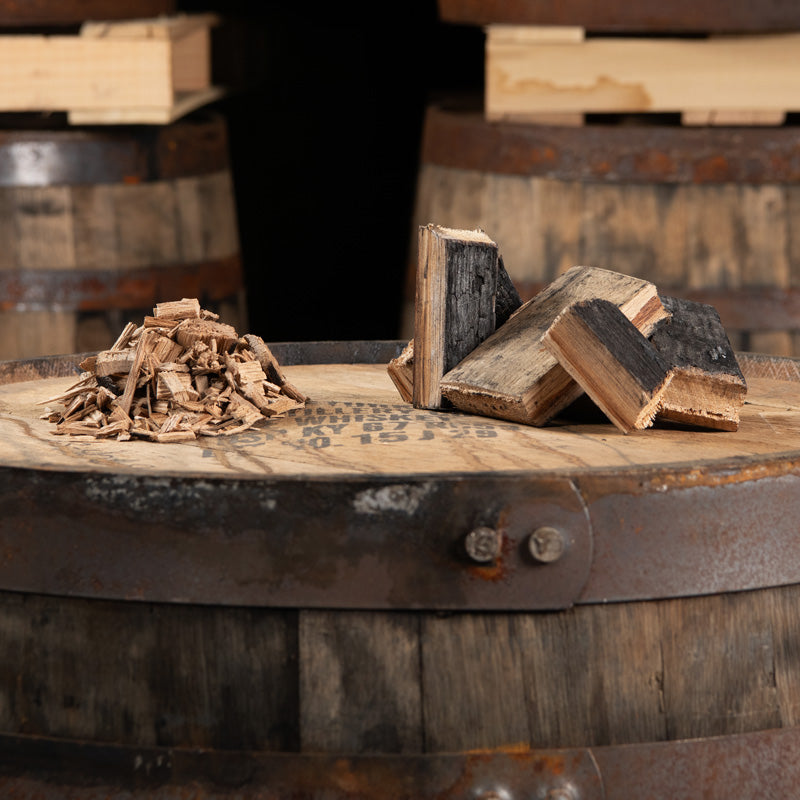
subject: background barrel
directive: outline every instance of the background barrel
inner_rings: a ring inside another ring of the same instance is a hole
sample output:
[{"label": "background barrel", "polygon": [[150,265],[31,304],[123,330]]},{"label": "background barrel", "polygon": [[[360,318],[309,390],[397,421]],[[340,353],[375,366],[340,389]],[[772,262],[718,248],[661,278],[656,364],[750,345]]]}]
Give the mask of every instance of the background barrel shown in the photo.
[{"label": "background barrel", "polygon": [[245,292],[240,258],[235,199],[230,170],[226,122],[218,114],[198,112],[170,125],[94,128],[58,127],[46,122],[30,128],[31,119],[16,120],[18,127],[0,130],[0,228],[3,246],[0,252],[0,359],[100,349],[110,346],[127,320],[140,320],[159,301],[197,296],[205,307],[220,311],[232,325],[246,324]]},{"label": "background barrel", "polygon": [[[687,128],[657,119],[626,124],[624,120],[571,127],[488,121],[478,112],[432,105],[428,108],[423,135],[413,228],[430,222],[462,228],[482,228],[499,244],[506,268],[525,300],[569,266],[584,264],[610,268],[652,281],[662,291],[710,303],[718,309],[735,348],[778,354],[800,353],[800,173],[797,167],[800,150],[800,129],[793,125],[770,128]],[[407,308],[413,307],[413,256],[406,288]],[[403,331],[410,337],[411,314],[407,313]]]}]

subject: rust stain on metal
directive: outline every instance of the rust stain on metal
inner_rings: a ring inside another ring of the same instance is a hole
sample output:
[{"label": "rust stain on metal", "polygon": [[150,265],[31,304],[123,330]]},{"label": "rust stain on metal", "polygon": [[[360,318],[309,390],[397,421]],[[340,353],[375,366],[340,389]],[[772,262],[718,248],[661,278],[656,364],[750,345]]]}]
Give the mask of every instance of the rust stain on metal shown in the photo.
[{"label": "rust stain on metal", "polygon": [[717,182],[729,179],[730,173],[730,166],[726,157],[722,155],[716,155],[695,164],[693,172],[693,182],[698,183]]}]

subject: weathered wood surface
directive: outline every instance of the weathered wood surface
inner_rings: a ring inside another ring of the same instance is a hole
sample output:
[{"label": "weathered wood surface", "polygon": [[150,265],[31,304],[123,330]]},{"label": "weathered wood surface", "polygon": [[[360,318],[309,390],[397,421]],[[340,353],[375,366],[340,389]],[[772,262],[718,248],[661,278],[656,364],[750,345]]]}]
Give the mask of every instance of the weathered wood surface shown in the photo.
[{"label": "weathered wood surface", "polygon": [[[5,244],[0,255],[0,360],[107,348],[127,319],[136,318],[162,300],[195,295],[243,330],[246,319],[237,222],[224,121],[216,117],[166,126],[156,134],[129,130],[113,133],[58,131],[8,134],[0,144],[0,233]],[[42,151],[52,154],[52,163],[40,169],[26,168],[24,164],[36,163]]]},{"label": "weathered wood surface", "polygon": [[658,327],[650,338],[651,343],[672,368],[672,379],[661,400],[658,417],[721,430],[735,431],[738,426],[739,412],[746,394],[746,384],[737,360],[716,310],[708,305],[662,296],[662,302],[672,316]]},{"label": "weathered wood surface", "polygon": [[668,363],[615,304],[600,299],[576,303],[562,313],[544,335],[544,344],[578,384],[624,433],[649,427],[652,423],[662,397],[673,377]]},{"label": "weathered wood surface", "polygon": [[737,433],[697,432],[657,426],[639,433],[623,435],[609,423],[582,423],[564,416],[543,429],[457,412],[416,410],[403,402],[382,364],[284,366],[287,380],[310,396],[305,409],[281,419],[273,419],[244,434],[221,441],[174,443],[71,441],[52,435],[52,424],[38,418],[43,408],[35,404],[71,386],[73,377],[29,381],[0,386],[0,465],[30,468],[173,475],[268,476],[403,475],[477,473],[488,470],[545,473],[551,471],[575,475],[594,468],[627,470],[657,465],[709,463],[732,459],[757,462],[800,449],[800,395],[796,362],[766,362],[760,374],[748,371],[748,362],[741,363],[749,388]]},{"label": "weathered wood surface", "polygon": [[556,613],[429,613],[280,610],[100,601],[0,592],[0,622],[7,679],[0,683],[0,732],[125,744],[336,753],[441,753],[479,749],[593,746],[717,736],[797,725],[800,702],[798,585],[663,601],[588,605]]},{"label": "weathered wood surface", "polygon": [[443,397],[462,411],[541,426],[581,395],[582,391],[544,345],[543,337],[558,316],[572,303],[601,297],[615,303],[644,335],[649,335],[658,321],[668,316],[660,302],[654,284],[615,271],[594,267],[573,266],[518,310],[512,317],[443,377],[440,384]]},{"label": "weathered wood surface", "polygon": [[443,404],[439,384],[442,376],[458,363],[495,330],[495,302],[498,266],[498,246],[483,231],[446,228],[430,223],[419,228],[414,348],[412,400],[415,407],[437,409]]}]

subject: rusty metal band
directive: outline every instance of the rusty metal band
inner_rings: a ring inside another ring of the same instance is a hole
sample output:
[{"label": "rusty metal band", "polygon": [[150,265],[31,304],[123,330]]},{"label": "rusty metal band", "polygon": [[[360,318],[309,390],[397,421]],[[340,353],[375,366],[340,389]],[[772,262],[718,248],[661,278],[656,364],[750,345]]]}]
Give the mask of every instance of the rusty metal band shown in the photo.
[{"label": "rusty metal band", "polygon": [[54,26],[79,24],[87,20],[104,20],[131,19],[176,13],[176,0],[0,0],[0,26]]},{"label": "rusty metal band", "polygon": [[[719,464],[712,475],[700,468],[587,475],[574,481],[554,477],[480,475],[341,479],[291,479],[270,477],[242,480],[43,471],[14,468],[0,468],[0,528],[5,556],[0,565],[0,585],[4,590],[93,598],[266,607],[479,610],[534,610],[566,608],[576,603],[624,601],[738,591],[800,582],[800,554],[796,545],[796,519],[800,518],[800,465],[792,460],[747,470],[742,463]],[[503,553],[490,567],[474,564],[463,551],[464,536],[480,524],[503,530]],[[565,537],[568,552],[553,564],[534,563],[526,547],[531,533],[542,526],[555,527]]]},{"label": "rusty metal band", "polygon": [[[800,287],[758,287],[718,288],[714,287],[694,288],[676,287],[674,291],[682,298],[713,306],[718,312],[726,330],[755,332],[774,331],[800,331]],[[523,300],[530,299],[545,287],[546,283],[518,280],[516,286]],[[665,285],[661,294],[670,294],[670,287]]]},{"label": "rusty metal band", "polygon": [[106,311],[114,309],[139,309],[152,307],[164,297],[196,297],[207,300],[218,300],[233,296],[243,288],[244,280],[239,253],[227,257],[207,261],[151,266],[125,270],[53,269],[19,270],[0,271],[0,311],[20,311],[56,309],[70,311]]},{"label": "rusty metal band", "polygon": [[733,797],[793,797],[800,780],[800,728],[788,728],[714,738],[587,748],[472,752],[447,754],[362,755],[255,752],[124,746],[0,734],[0,793],[16,800],[150,800],[231,800],[246,797],[256,800],[291,797],[295,800],[494,800],[521,800],[532,797],[571,800],[695,800],[728,800]]},{"label": "rusty metal band", "polygon": [[165,126],[115,126],[105,129],[59,128],[46,129],[6,129],[0,132],[0,187],[75,185],[82,184],[131,184],[209,174],[229,168],[227,128],[223,116],[207,112],[199,112],[191,117]]},{"label": "rusty metal band", "polygon": [[430,106],[426,111],[421,148],[421,163],[492,173],[589,182],[664,183],[794,183],[800,181],[800,128],[793,126],[755,128],[689,127],[647,124],[622,126],[595,124],[578,127],[564,127],[488,121],[478,112],[459,111]]},{"label": "rusty metal band", "polygon": [[595,0],[476,0],[438,0],[438,16],[445,22],[470,25],[485,25],[495,23],[526,25],[573,25],[600,32],[696,32],[735,33],[797,30],[800,26],[800,8],[790,0],[766,0],[756,3],[743,0],[696,2],[692,0],[675,0],[667,4],[654,0],[641,0],[635,4],[620,0],[606,0],[600,3]]}]

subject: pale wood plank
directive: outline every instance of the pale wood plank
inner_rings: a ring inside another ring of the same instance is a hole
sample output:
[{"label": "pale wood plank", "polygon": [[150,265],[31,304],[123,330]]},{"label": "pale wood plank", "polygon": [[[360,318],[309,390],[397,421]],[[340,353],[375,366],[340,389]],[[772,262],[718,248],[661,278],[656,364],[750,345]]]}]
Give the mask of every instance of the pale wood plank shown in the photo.
[{"label": "pale wood plank", "polygon": [[533,112],[665,112],[705,110],[760,111],[795,110],[800,89],[800,77],[794,68],[800,37],[797,33],[699,39],[661,39],[597,37],[576,43],[528,43],[518,40],[515,26],[487,26],[485,111],[493,119]]}]

